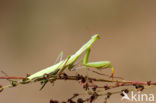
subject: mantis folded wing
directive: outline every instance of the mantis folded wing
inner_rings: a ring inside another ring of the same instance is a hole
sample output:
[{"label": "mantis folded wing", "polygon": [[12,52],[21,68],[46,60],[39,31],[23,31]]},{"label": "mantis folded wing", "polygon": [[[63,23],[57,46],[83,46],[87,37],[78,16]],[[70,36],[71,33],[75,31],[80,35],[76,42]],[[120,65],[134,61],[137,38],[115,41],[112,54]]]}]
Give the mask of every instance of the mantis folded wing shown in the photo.
[{"label": "mantis folded wing", "polygon": [[111,63],[109,61],[105,61],[95,62],[88,63],[88,59],[90,52],[90,48],[93,43],[98,39],[100,38],[99,35],[100,34],[96,34],[92,36],[90,40],[79,49],[76,53],[71,56],[69,57],[71,58],[65,58],[67,59],[63,60],[56,64],[42,70],[31,75],[32,76],[27,77],[30,81],[34,79],[39,78],[44,76],[44,74],[49,74],[53,73],[57,74],[56,72],[62,68],[69,66],[69,69],[71,69],[73,64],[84,51],[86,51],[86,54],[85,54],[83,62],[84,66],[91,67],[101,68],[102,67],[108,68],[112,68]]}]

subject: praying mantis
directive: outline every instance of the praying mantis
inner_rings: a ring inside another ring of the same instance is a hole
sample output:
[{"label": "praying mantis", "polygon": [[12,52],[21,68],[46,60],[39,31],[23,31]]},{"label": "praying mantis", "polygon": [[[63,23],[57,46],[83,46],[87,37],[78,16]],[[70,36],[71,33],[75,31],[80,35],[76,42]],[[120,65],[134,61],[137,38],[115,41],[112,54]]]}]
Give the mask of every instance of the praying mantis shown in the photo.
[{"label": "praying mantis", "polygon": [[99,34],[96,34],[92,36],[90,40],[81,47],[76,53],[71,56],[69,56],[64,60],[61,61],[56,64],[42,70],[31,75],[26,78],[30,81],[34,80],[38,78],[42,78],[45,74],[50,74],[57,75],[61,74],[67,67],[70,71],[72,69],[75,62],[81,54],[85,51],[86,51],[86,52],[83,59],[83,66],[87,67],[102,68],[111,68],[112,70],[112,78],[113,76],[114,70],[113,66],[112,66],[110,61],[104,61],[92,62],[88,62],[88,60],[91,49],[92,44],[98,39],[100,38]]}]

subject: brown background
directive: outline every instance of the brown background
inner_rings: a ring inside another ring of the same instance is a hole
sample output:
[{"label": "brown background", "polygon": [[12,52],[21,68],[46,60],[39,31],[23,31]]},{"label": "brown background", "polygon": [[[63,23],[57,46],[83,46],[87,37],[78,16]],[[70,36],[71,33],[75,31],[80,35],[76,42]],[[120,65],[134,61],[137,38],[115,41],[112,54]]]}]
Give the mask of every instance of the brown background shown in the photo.
[{"label": "brown background", "polygon": [[[156,67],[156,17],[156,3],[149,0],[146,1],[142,0],[123,0],[119,1],[107,0],[101,0],[97,1],[89,0],[39,0],[14,0],[6,1],[1,0],[0,3],[0,70],[4,71],[11,76],[24,76],[28,73],[33,73],[53,64],[62,49],[64,52],[64,57],[74,53],[94,34],[97,33],[101,34],[101,39],[97,41],[93,46],[90,61],[103,60],[111,60],[114,66],[116,74],[130,80],[140,80],[145,81],[149,80],[156,81],[155,77]],[[18,86],[18,87],[6,90],[0,94],[0,103],[49,103],[50,98],[64,100],[72,96],[73,93],[78,92],[84,93],[83,90],[77,82],[62,82],[58,81],[53,88],[50,83],[45,87],[43,91],[39,91],[40,86],[39,83]],[[109,101],[108,103],[120,103],[121,96],[115,94]],[[144,92],[156,94],[156,88],[152,88],[144,91]],[[5,80],[0,80],[1,84],[5,85],[9,83]],[[98,101],[101,102],[103,98]]]}]

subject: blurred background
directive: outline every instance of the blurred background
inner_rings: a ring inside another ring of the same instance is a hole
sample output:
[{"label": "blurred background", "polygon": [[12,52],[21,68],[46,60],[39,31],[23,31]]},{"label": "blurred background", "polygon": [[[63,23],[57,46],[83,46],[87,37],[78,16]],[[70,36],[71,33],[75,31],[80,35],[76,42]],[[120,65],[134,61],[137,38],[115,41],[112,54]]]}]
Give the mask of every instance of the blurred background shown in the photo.
[{"label": "blurred background", "polygon": [[[76,52],[84,43],[88,41],[93,34],[97,33],[101,34],[101,39],[97,40],[93,46],[89,62],[90,61],[105,60],[110,60],[115,68],[115,75],[123,77],[130,80],[150,81],[156,81],[156,66],[155,68],[156,60],[156,10],[155,1],[133,0],[123,0],[119,1],[109,0],[77,0],[79,1],[71,0],[8,0],[1,0],[0,3],[0,70],[4,71],[11,76],[24,76],[28,73],[32,74],[33,73],[52,65],[61,51],[64,51],[64,58]],[[0,94],[0,102],[7,103],[48,103],[51,98],[62,100],[65,100],[70,97],[76,92],[84,92],[83,90],[77,82],[65,81],[57,81],[54,86],[48,84],[43,91],[39,91],[40,87],[41,87],[39,83],[35,83],[26,85],[21,85],[15,88],[7,89]],[[108,101],[108,103],[121,103],[121,95],[113,95]],[[146,93],[152,93],[156,95],[155,87],[144,91]],[[0,80],[0,84],[6,85],[9,82],[5,80]],[[99,99],[99,103],[103,101],[103,99]],[[1,73],[0,76],[4,76]]]}]

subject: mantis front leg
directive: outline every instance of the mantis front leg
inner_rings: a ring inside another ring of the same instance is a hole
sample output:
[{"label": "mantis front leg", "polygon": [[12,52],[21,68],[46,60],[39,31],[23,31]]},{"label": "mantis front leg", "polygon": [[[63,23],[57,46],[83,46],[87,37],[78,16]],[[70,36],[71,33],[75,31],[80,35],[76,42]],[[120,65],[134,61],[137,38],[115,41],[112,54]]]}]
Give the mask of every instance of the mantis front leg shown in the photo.
[{"label": "mantis front leg", "polygon": [[102,68],[111,68],[112,70],[112,78],[114,74],[114,68],[112,66],[110,61],[104,61],[92,62],[88,62],[89,55],[91,50],[89,47],[86,51],[85,56],[84,54],[83,64],[84,66],[89,67]]}]

